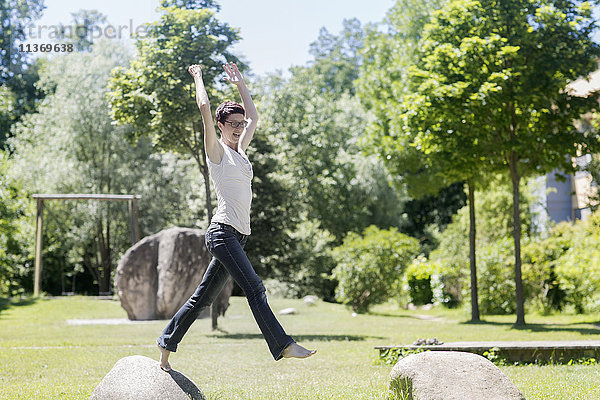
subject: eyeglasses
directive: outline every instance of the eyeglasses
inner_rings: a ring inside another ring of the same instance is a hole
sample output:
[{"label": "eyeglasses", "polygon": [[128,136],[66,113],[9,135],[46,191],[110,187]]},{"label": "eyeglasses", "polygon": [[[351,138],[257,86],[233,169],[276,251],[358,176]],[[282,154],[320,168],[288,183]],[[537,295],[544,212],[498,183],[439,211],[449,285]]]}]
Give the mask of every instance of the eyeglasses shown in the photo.
[{"label": "eyeglasses", "polygon": [[229,121],[225,120],[224,122],[230,124],[232,128],[236,129],[242,127],[247,127],[248,123],[248,121],[244,120],[239,122],[235,121]]}]

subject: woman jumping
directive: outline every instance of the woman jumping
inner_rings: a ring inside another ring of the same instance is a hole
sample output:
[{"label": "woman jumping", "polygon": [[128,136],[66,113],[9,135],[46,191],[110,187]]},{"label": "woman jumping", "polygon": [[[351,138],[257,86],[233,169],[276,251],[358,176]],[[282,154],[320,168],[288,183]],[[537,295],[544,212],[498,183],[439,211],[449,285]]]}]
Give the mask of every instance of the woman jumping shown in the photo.
[{"label": "woman jumping", "polygon": [[219,141],[213,124],[208,96],[203,82],[201,65],[192,65],[187,69],[193,77],[196,87],[196,100],[202,116],[204,127],[204,142],[208,168],[215,188],[218,205],[205,236],[206,246],[213,257],[196,291],[173,317],[157,341],[161,353],[160,367],[167,372],[171,369],[168,359],[171,352],[175,352],[179,343],[201,311],[212,304],[230,275],[241,288],[247,298],[250,308],[275,360],[283,358],[305,358],[315,354],[316,350],[310,351],[299,345],[285,332],[268,305],[264,285],[254,270],[243,248],[250,233],[250,209],[252,196],[251,181],[253,177],[253,168],[245,152],[253,136],[258,122],[258,113],[242,76],[234,62],[223,66],[227,75],[225,79],[236,86],[242,99],[242,105],[229,101],[220,104],[215,112],[217,125],[222,134]]}]

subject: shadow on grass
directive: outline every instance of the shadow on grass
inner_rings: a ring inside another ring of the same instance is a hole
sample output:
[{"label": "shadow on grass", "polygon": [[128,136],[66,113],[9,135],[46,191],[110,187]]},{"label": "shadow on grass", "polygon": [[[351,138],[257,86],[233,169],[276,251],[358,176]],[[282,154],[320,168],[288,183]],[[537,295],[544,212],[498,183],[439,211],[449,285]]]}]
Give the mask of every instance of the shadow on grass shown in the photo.
[{"label": "shadow on grass", "polygon": [[7,298],[0,298],[0,318],[3,311],[15,307],[28,306],[34,304],[38,301],[38,298],[32,298],[18,299],[18,300]]},{"label": "shadow on grass", "polygon": [[[294,339],[301,342],[304,341],[363,341],[369,339],[386,339],[385,337],[364,335],[312,335],[293,335]],[[215,334],[209,335],[210,337],[228,339],[243,340],[258,339],[262,340],[264,339],[262,334],[249,334],[239,333],[237,334]]]},{"label": "shadow on grass", "polygon": [[[362,315],[374,316],[385,317],[401,318],[414,319],[422,321],[427,321],[427,319],[424,319],[423,316],[419,316],[396,314],[386,313],[374,312],[370,312]],[[431,318],[444,318],[443,316],[431,315]]]},{"label": "shadow on grass", "polygon": [[[592,322],[594,321],[562,324],[556,324],[552,323],[546,324],[527,324],[523,326],[517,326],[513,323],[507,322],[497,322],[481,320],[476,322],[470,321],[461,322],[461,324],[469,325],[494,326],[500,326],[509,327],[514,330],[534,332],[553,332],[557,331],[570,332],[577,332],[583,335],[600,335],[600,322]],[[595,325],[595,328],[587,327],[577,327],[580,325]]]}]

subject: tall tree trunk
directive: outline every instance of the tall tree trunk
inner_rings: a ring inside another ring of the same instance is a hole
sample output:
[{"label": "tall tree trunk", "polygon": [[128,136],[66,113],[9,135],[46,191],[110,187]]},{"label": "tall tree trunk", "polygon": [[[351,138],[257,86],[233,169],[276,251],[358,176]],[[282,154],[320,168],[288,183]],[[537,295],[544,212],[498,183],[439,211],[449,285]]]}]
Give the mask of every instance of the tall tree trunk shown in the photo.
[{"label": "tall tree trunk", "polygon": [[476,223],[475,210],[474,187],[474,183],[472,179],[467,180],[468,192],[468,197],[470,221],[469,242],[469,254],[471,278],[471,322],[480,322],[480,316],[478,302],[477,270],[476,267]]},{"label": "tall tree trunk", "polygon": [[521,226],[519,201],[520,193],[519,191],[520,177],[518,169],[516,152],[513,150],[510,154],[510,168],[513,191],[513,230],[514,246],[515,264],[514,269],[515,273],[516,295],[516,308],[517,318],[515,326],[520,327],[525,325],[524,306],[524,297],[522,280],[521,265],[520,243],[521,237]]}]

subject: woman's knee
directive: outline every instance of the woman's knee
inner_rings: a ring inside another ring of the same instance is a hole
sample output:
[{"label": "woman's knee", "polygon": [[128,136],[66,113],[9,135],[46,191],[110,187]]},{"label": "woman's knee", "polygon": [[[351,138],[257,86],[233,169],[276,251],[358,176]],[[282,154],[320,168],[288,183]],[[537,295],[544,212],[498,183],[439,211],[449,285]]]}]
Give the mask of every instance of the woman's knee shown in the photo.
[{"label": "woman's knee", "polygon": [[256,298],[264,296],[266,291],[264,284],[259,279],[259,281],[251,283],[248,285],[244,285],[247,287],[242,288],[246,297],[250,300]]}]

